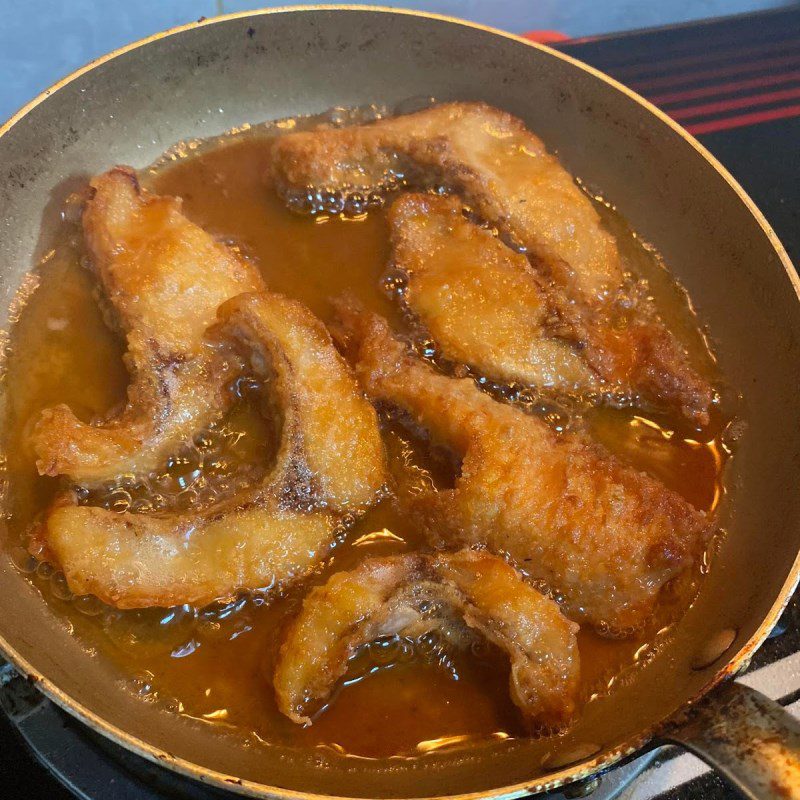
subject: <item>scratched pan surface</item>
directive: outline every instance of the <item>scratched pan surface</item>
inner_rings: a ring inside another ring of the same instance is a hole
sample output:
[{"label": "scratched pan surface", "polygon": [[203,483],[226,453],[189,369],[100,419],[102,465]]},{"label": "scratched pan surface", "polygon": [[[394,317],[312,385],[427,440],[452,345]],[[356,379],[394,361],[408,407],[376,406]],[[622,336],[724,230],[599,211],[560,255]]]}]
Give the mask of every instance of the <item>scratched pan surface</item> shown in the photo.
[{"label": "scratched pan surface", "polygon": [[[663,720],[741,664],[766,634],[795,582],[800,541],[800,375],[800,308],[798,286],[783,250],[746,196],[694,141],[630,92],[564,56],[495,31],[430,16],[359,8],[318,8],[236,16],[195,25],[135,45],[80,71],[36,100],[2,129],[0,144],[0,327],[25,273],[47,247],[59,206],[70,183],[120,162],[143,167],[178,140],[215,135],[244,123],[378,101],[390,104],[421,96],[488,101],[521,117],[557,151],[568,168],[602,191],[646,240],[654,244],[688,290],[713,335],[723,372],[743,393],[749,424],[735,459],[725,523],[729,534],[697,602],[677,629],[674,643],[606,701],[591,704],[576,730],[562,741],[561,761],[575,762],[548,775],[522,742],[456,756],[443,755],[379,767],[364,761],[342,767],[299,752],[243,748],[129,695],[108,662],[86,654],[4,555],[0,558],[0,648],[62,706],[123,745],[195,777],[259,796],[422,797],[474,793],[488,796],[542,789],[585,774],[643,745]],[[705,669],[692,669],[709,645],[724,630],[735,629],[737,638],[723,656]]]}]

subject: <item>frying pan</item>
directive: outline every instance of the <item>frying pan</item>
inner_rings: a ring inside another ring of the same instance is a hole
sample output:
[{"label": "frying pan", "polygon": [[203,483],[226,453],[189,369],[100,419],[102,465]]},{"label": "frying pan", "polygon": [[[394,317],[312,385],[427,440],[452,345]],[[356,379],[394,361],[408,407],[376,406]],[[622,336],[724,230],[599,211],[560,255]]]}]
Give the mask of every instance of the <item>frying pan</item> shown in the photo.
[{"label": "frying pan", "polygon": [[377,8],[320,6],[243,14],[191,24],[124,48],[78,71],[35,99],[0,130],[0,325],[7,324],[15,292],[52,237],[65,184],[119,162],[144,167],[175,141],[218,134],[243,123],[375,102],[397,104],[419,96],[487,101],[524,119],[559,155],[566,167],[605,194],[646,241],[653,243],[688,290],[711,333],[723,374],[742,393],[747,423],[726,481],[730,489],[722,516],[727,533],[698,598],[665,646],[609,697],[590,704],[572,732],[554,741],[544,760],[527,741],[498,743],[465,751],[383,763],[273,747],[246,747],[130,695],[111,663],[87,653],[5,556],[0,560],[0,647],[17,669],[64,709],[125,747],[191,777],[256,797],[511,797],[550,789],[591,775],[655,742],[679,741],[722,770],[750,797],[800,796],[800,726],[764,697],[728,679],[744,666],[775,623],[800,576],[800,391],[800,284],[785,253],[766,221],[730,175],[693,139],[653,107],[622,86],[569,57],[502,32],[438,16]]}]

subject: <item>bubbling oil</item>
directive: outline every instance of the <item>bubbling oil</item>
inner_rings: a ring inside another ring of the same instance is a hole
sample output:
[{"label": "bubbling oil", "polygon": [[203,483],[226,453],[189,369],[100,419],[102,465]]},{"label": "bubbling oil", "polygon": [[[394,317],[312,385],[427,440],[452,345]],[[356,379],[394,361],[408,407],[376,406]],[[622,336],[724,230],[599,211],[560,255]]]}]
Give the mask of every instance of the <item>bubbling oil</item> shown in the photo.
[{"label": "bubbling oil", "polygon": [[232,409],[222,421],[212,423],[168,458],[161,469],[147,474],[123,474],[97,487],[76,487],[79,505],[98,506],[120,513],[144,513],[175,512],[205,509],[247,487],[258,483],[265,475],[277,450],[276,427],[268,422],[260,412],[261,396],[269,390],[254,377],[243,375],[232,382],[228,389],[232,397]]},{"label": "bubbling oil", "polygon": [[[73,597],[61,572],[27,554],[25,536],[64,483],[37,476],[27,434],[42,408],[66,401],[84,421],[99,417],[123,403],[128,378],[122,363],[123,344],[106,326],[94,297],[76,214],[79,197],[70,203],[56,242],[37,271],[38,284],[16,323],[8,362],[7,465],[11,557],[90,649],[115,662],[136,695],[252,744],[278,744],[370,758],[417,757],[440,750],[524,736],[529,733],[508,695],[508,664],[497,650],[483,643],[455,649],[429,636],[417,642],[393,636],[363,647],[351,661],[347,675],[307,729],[296,726],[278,712],[271,690],[271,676],[285,624],[297,611],[308,588],[368,557],[397,554],[425,546],[419,529],[387,498],[353,523],[336,544],[329,559],[303,582],[279,593],[268,589],[219,600],[210,606],[118,611],[89,596]],[[269,288],[304,301],[324,321],[331,317],[330,298],[346,290],[401,329],[408,325],[392,293],[403,290],[385,270],[390,251],[382,195],[331,197],[307,193],[294,199],[292,212],[265,184],[271,136],[302,124],[290,119],[264,127],[247,126],[215,143],[183,143],[141,176],[151,190],[182,197],[185,214],[259,266]],[[443,369],[471,376],[484,391],[543,418],[558,432],[583,424],[619,457],[654,475],[702,509],[715,510],[723,493],[722,475],[734,429],[719,409],[708,426],[700,431],[675,416],[653,414],[634,407],[624,398],[563,403],[526,387],[495,385],[441,358],[433,342],[416,339],[417,352]],[[200,433],[152,475],[127,475],[80,495],[81,502],[134,514],[207,507],[264,476],[277,443],[273,424],[261,414],[260,399],[267,388],[245,376],[230,387],[236,399],[229,416]],[[647,628],[614,640],[585,627],[579,634],[583,701],[591,702],[611,693],[659,650],[685,606],[686,591],[667,595]],[[642,245],[600,197],[598,206],[619,240],[632,275],[644,277],[665,316],[705,371],[714,371],[697,321],[654,253]],[[385,418],[382,427],[393,478],[411,492],[452,487],[458,466],[400,420]],[[336,124],[379,117],[386,111],[376,107],[354,114],[338,108],[327,121]],[[391,188],[398,188],[405,178],[399,171]]]}]

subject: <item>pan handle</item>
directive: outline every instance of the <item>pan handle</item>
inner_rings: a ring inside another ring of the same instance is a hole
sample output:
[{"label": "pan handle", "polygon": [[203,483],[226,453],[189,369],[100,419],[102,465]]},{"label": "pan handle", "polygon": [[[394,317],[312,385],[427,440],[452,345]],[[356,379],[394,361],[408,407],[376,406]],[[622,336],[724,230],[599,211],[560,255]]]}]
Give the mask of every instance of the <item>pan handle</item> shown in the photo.
[{"label": "pan handle", "polygon": [[778,704],[759,692],[737,682],[728,681],[672,721],[662,734],[664,740],[680,745],[694,753],[727,778],[747,798],[754,800],[772,800],[776,798],[800,800],[800,723]]}]

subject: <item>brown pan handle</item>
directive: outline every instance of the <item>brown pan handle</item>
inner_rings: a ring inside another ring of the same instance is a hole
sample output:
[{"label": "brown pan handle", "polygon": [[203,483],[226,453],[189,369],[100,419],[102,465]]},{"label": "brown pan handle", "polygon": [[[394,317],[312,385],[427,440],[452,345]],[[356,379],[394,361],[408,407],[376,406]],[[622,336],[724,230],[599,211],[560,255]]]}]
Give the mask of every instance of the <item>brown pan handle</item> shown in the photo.
[{"label": "brown pan handle", "polygon": [[698,756],[723,775],[750,800],[772,800],[776,799],[800,800],[800,723],[775,702],[759,692],[733,681],[724,684],[676,718],[662,734],[662,739],[681,745]]}]

